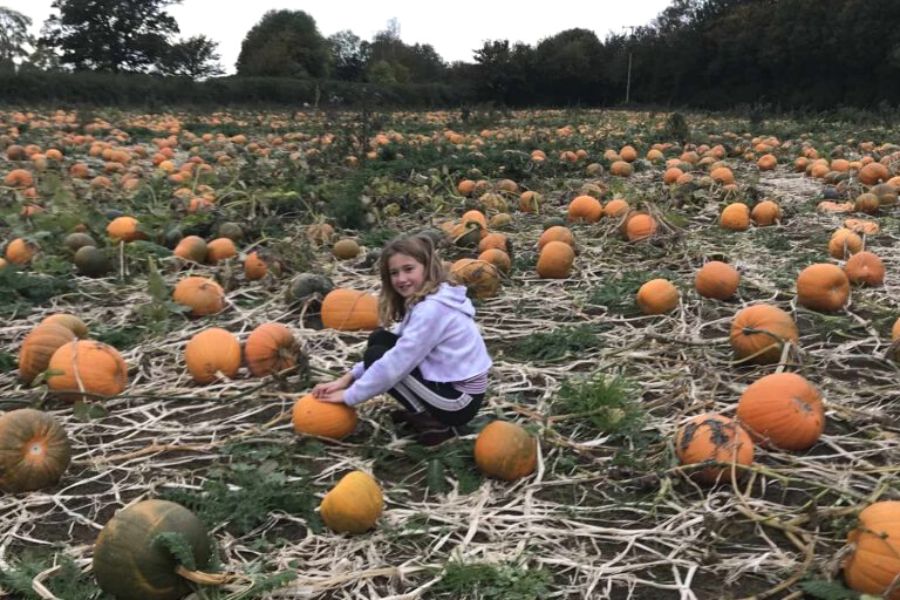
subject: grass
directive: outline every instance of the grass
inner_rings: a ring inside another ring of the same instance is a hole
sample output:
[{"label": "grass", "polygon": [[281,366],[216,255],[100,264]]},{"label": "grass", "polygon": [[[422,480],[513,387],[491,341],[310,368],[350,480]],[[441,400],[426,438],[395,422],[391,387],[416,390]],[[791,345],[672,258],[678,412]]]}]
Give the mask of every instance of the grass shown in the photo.
[{"label": "grass", "polygon": [[497,565],[486,563],[472,563],[450,562],[447,566],[442,579],[432,589],[434,597],[473,600],[531,600],[543,597],[549,592],[552,579],[551,574],[543,569],[529,569],[516,565]]},{"label": "grass", "polygon": [[5,569],[0,568],[0,591],[5,592],[3,597],[18,598],[24,600],[41,600],[42,596],[35,592],[32,586],[33,579],[41,572],[58,565],[60,569],[43,581],[44,585],[58,597],[68,600],[112,600],[107,594],[99,593],[93,578],[83,572],[69,556],[56,552],[49,553],[45,551],[27,550],[18,557],[9,562],[9,568]]},{"label": "grass", "polygon": [[596,373],[587,378],[576,378],[565,381],[559,391],[557,400],[553,408],[554,415],[578,416],[578,423],[587,422],[595,430],[618,437],[628,437],[638,432],[644,423],[645,415],[637,402],[634,385],[629,381],[619,376],[609,377],[601,373]]},{"label": "grass", "polygon": [[510,348],[509,355],[513,358],[524,361],[556,361],[598,347],[600,342],[593,327],[588,325],[580,325],[572,327],[562,327],[549,332],[539,332],[533,333],[518,341]]}]

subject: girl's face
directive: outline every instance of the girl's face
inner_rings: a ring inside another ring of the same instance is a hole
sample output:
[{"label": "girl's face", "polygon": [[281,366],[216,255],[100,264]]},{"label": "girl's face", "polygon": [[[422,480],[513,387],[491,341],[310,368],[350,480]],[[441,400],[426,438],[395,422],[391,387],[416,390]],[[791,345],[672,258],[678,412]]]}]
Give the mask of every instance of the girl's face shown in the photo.
[{"label": "girl's face", "polygon": [[391,284],[396,292],[403,298],[408,298],[420,290],[424,284],[425,269],[424,265],[409,255],[398,253],[391,256],[388,261],[388,268]]}]

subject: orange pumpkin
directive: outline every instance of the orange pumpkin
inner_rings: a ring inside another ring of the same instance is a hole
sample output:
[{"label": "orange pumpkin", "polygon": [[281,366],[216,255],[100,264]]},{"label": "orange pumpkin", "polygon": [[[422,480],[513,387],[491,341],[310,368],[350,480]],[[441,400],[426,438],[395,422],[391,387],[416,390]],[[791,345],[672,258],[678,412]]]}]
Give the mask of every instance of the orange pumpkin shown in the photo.
[{"label": "orange pumpkin", "polygon": [[222,260],[237,256],[237,249],[233,240],[227,237],[221,237],[210,241],[207,245],[207,262],[210,264],[215,264]]},{"label": "orange pumpkin", "polygon": [[832,264],[821,263],[808,266],[800,273],[797,279],[797,299],[800,304],[813,310],[830,312],[839,310],[848,302],[850,291],[850,284],[847,276],[841,268]]},{"label": "orange pumpkin", "polygon": [[765,154],[758,159],[757,164],[759,171],[765,171],[774,170],[777,165],[777,160],[775,156],[771,154]]},{"label": "orange pumpkin", "polygon": [[536,269],[538,274],[541,278],[560,279],[564,279],[569,277],[574,261],[574,252],[572,248],[569,244],[559,241],[550,241],[541,249]]},{"label": "orange pumpkin", "polygon": [[861,183],[871,186],[886,181],[892,177],[886,166],[876,162],[871,162],[862,167],[858,173],[858,178]]},{"label": "orange pumpkin", "polygon": [[740,281],[740,275],[736,269],[729,264],[719,261],[710,261],[700,268],[695,277],[695,287],[700,296],[721,300],[725,300],[732,297],[737,291]]},{"label": "orange pumpkin", "polygon": [[223,289],[214,281],[205,277],[192,276],[180,280],[173,291],[173,300],[177,303],[190,308],[191,316],[203,316],[217,313],[223,310],[225,306],[225,298]]},{"label": "orange pumpkin", "polygon": [[632,212],[626,217],[622,227],[623,234],[628,241],[634,242],[644,240],[653,236],[658,229],[658,225],[654,217],[647,213],[641,212]]},{"label": "orange pumpkin", "polygon": [[633,172],[633,168],[631,164],[627,162],[621,160],[617,160],[611,164],[610,169],[610,173],[615,176],[625,177],[629,177]]},{"label": "orange pumpkin", "polygon": [[470,196],[474,192],[475,188],[475,181],[468,179],[463,179],[458,183],[457,188],[458,193],[463,196]]},{"label": "orange pumpkin", "polygon": [[875,194],[869,193],[862,193],[856,199],[854,205],[854,209],[859,212],[870,214],[874,214],[878,212],[880,205],[879,199]]},{"label": "orange pumpkin", "polygon": [[614,218],[620,217],[628,213],[630,208],[628,204],[624,199],[618,198],[614,198],[607,203],[604,208],[604,214]]},{"label": "orange pumpkin", "polygon": [[796,324],[791,316],[780,308],[766,304],[758,304],[740,310],[733,319],[730,334],[730,342],[738,359],[744,359],[753,356],[752,362],[763,364],[778,362],[781,356],[783,345],[788,342],[797,344],[799,336]]},{"label": "orange pumpkin", "polygon": [[538,249],[541,250],[551,241],[559,241],[567,244],[574,248],[575,242],[572,232],[566,227],[559,225],[555,225],[546,229],[541,235],[538,241]]},{"label": "orange pumpkin", "polygon": [[478,246],[478,251],[483,252],[491,248],[495,248],[508,253],[508,241],[507,236],[501,233],[495,233],[490,233],[481,239]]},{"label": "orange pumpkin", "polygon": [[487,218],[480,210],[473,209],[464,213],[461,218],[461,223],[465,225],[470,222],[476,222],[482,229],[486,229],[488,225]]},{"label": "orange pumpkin", "polygon": [[450,269],[450,279],[461,285],[465,285],[469,291],[475,298],[482,299],[495,296],[499,290],[500,282],[500,275],[498,269],[492,264],[482,260],[463,258],[453,263]]},{"label": "orange pumpkin", "polygon": [[475,461],[480,470],[488,476],[508,481],[512,481],[531,474],[537,466],[537,441],[524,429],[513,423],[498,420],[490,423],[479,433],[474,448]]},{"label": "orange pumpkin", "polygon": [[[887,500],[871,504],[859,514],[857,527],[848,534],[848,544],[852,544],[852,552],[843,565],[844,577],[849,587],[859,592],[873,595],[882,596],[900,576],[900,500]],[[900,588],[895,587],[886,600],[900,600]]]},{"label": "orange pumpkin", "polygon": [[322,322],[325,327],[346,331],[351,330],[372,330],[378,327],[379,322],[378,305],[378,298],[373,294],[346,288],[339,288],[333,290],[326,295],[322,302],[321,313]]},{"label": "orange pumpkin", "polygon": [[106,230],[109,237],[114,241],[120,241],[129,242],[141,239],[146,239],[147,236],[139,229],[139,223],[136,218],[129,216],[121,216],[112,220],[107,226]]},{"label": "orange pumpkin", "polygon": [[637,159],[637,153],[635,148],[631,145],[627,145],[622,147],[619,153],[620,158],[624,161],[630,163]]},{"label": "orange pumpkin", "polygon": [[[675,438],[675,450],[677,458],[682,465],[713,463],[735,464],[747,466],[753,462],[754,444],[748,433],[739,425],[727,417],[715,414],[704,414],[693,418],[679,429]],[[723,466],[711,466],[707,468],[692,471],[691,476],[701,482],[711,484],[721,479],[729,479],[731,468]],[[738,470],[736,474],[740,476],[742,471]]]},{"label": "orange pumpkin", "polygon": [[844,267],[844,270],[850,282],[854,284],[860,284],[872,286],[879,286],[883,284],[885,273],[885,268],[883,262],[876,254],[866,251],[861,251],[849,258]]},{"label": "orange pumpkin", "polygon": [[259,377],[282,371],[295,366],[302,355],[302,351],[293,334],[285,325],[278,323],[265,323],[253,330],[245,342],[244,354],[250,372],[255,376]]},{"label": "orange pumpkin", "polygon": [[680,168],[676,167],[670,167],[663,173],[663,182],[669,185],[674,184],[685,174]]},{"label": "orange pumpkin", "polygon": [[20,350],[18,363],[20,380],[29,385],[39,373],[46,371],[53,353],[63,345],[76,340],[76,335],[69,329],[58,323],[48,323],[36,326],[24,339]]},{"label": "orange pumpkin", "polygon": [[752,221],[758,226],[769,226],[775,224],[781,217],[781,209],[778,204],[771,200],[763,200],[754,206],[750,214]]},{"label": "orange pumpkin", "polygon": [[859,235],[865,234],[870,236],[878,234],[880,230],[879,224],[874,221],[862,219],[848,218],[843,223],[844,227]]},{"label": "orange pumpkin", "polygon": [[678,305],[680,295],[678,290],[670,281],[663,279],[653,279],[643,284],[637,292],[636,301],[642,312],[647,315],[655,315],[667,313],[675,309]]},{"label": "orange pumpkin", "polygon": [[65,313],[57,313],[45,317],[40,323],[41,325],[51,323],[64,326],[72,331],[77,337],[82,339],[88,337],[88,329],[85,323],[79,318],[73,315]]},{"label": "orange pumpkin", "polygon": [[241,350],[240,343],[234,335],[226,330],[219,328],[208,328],[194,335],[185,346],[184,357],[187,368],[196,383],[206,384],[215,381],[219,372],[228,378],[234,378],[241,364]]},{"label": "orange pumpkin", "polygon": [[736,417],[755,440],[763,444],[787,450],[804,450],[814,445],[824,431],[825,417],[821,394],[808,380],[798,374],[783,372],[764,376],[747,387],[738,401]]},{"label": "orange pumpkin", "polygon": [[830,256],[837,259],[842,260],[848,255],[856,253],[862,250],[863,246],[862,240],[856,233],[846,228],[842,228],[837,230],[833,233],[828,245],[828,251]]},{"label": "orange pumpkin", "polygon": [[713,169],[710,173],[710,177],[717,183],[724,185],[735,183],[734,175],[731,169],[724,166]]},{"label": "orange pumpkin", "polygon": [[579,222],[594,223],[600,220],[603,215],[603,207],[599,200],[589,195],[582,195],[576,197],[569,203],[567,216],[570,222]]},{"label": "orange pumpkin", "polygon": [[727,205],[723,210],[720,216],[720,225],[722,228],[734,231],[742,231],[747,229],[750,224],[750,211],[746,204],[738,202]]},{"label": "orange pumpkin", "polygon": [[21,238],[16,238],[9,243],[6,248],[5,255],[6,259],[11,263],[19,265],[27,265],[37,253],[39,249],[37,245],[32,241]]},{"label": "orange pumpkin", "polygon": [[357,415],[355,409],[342,403],[335,403],[320,401],[311,394],[307,394],[297,399],[292,409],[292,422],[294,430],[297,434],[303,434],[334,439],[342,439],[353,432],[357,423]]},{"label": "orange pumpkin", "polygon": [[34,185],[33,177],[31,173],[25,169],[12,169],[4,178],[4,185],[9,187],[20,188],[27,188]]},{"label": "orange pumpkin", "polygon": [[184,260],[189,260],[198,263],[202,263],[206,262],[208,249],[207,244],[203,238],[194,235],[190,235],[181,239],[173,251],[175,256]]},{"label": "orange pumpkin", "polygon": [[520,211],[528,213],[537,213],[540,211],[540,207],[542,200],[541,194],[530,190],[522,193],[519,198],[519,207]]},{"label": "orange pumpkin", "polygon": [[87,401],[94,396],[113,396],[122,392],[128,386],[127,366],[118,351],[113,347],[98,341],[76,340],[62,345],[53,354],[48,365],[47,383],[49,388],[63,399],[69,401]]},{"label": "orange pumpkin", "polygon": [[508,273],[511,268],[511,260],[509,256],[505,251],[495,248],[489,248],[481,253],[478,257],[478,260],[484,261],[492,264],[503,273]]},{"label": "orange pumpkin", "polygon": [[30,408],[24,408],[5,413],[0,418],[0,489],[9,493],[33,491],[55,485],[69,465],[71,457],[69,441],[65,431],[52,415]]},{"label": "orange pumpkin", "polygon": [[250,281],[255,281],[264,278],[268,272],[268,264],[260,255],[260,253],[256,251],[251,251],[246,257],[244,263],[244,269],[245,277]]}]

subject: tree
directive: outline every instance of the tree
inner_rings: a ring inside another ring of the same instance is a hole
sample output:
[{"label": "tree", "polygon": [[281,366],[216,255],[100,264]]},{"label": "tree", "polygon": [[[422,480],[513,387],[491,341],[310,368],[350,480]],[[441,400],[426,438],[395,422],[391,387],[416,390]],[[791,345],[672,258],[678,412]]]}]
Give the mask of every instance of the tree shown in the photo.
[{"label": "tree", "polygon": [[273,10],[265,13],[260,22],[251,28],[242,43],[241,50],[236,65],[238,75],[245,76],[324,77],[328,74],[329,60],[329,46],[318,30],[314,19],[303,11]]},{"label": "tree", "polygon": [[[408,81],[417,82],[432,82],[441,79],[446,73],[447,65],[430,44],[407,45],[400,38],[400,26],[396,19],[391,19],[384,30],[377,33],[371,43],[367,47],[368,66],[367,68],[369,81],[383,80],[387,71],[393,72],[395,82],[404,83]],[[386,63],[386,67],[381,63]]]},{"label": "tree", "polygon": [[159,71],[165,75],[184,76],[193,79],[201,79],[212,76],[221,75],[224,71],[219,63],[220,56],[217,52],[217,43],[205,36],[201,35],[185,39],[181,39],[176,43],[171,45],[159,64]]},{"label": "tree", "polygon": [[328,43],[333,74],[338,79],[348,81],[360,81],[363,77],[368,59],[369,44],[364,42],[349,30],[344,30],[334,34],[327,39]]},{"label": "tree", "polygon": [[162,10],[167,6],[176,3],[176,0],[54,0],[51,7],[59,12],[50,17],[45,24],[44,41],[62,52],[60,62],[74,66],[76,70],[89,69],[116,72],[124,71],[145,72],[160,61],[169,49],[169,37],[179,31],[176,21]]},{"label": "tree", "polygon": [[0,7],[0,66],[11,67],[17,59],[28,56],[27,46],[35,46],[34,37],[27,32],[33,21],[29,17],[8,8]]}]

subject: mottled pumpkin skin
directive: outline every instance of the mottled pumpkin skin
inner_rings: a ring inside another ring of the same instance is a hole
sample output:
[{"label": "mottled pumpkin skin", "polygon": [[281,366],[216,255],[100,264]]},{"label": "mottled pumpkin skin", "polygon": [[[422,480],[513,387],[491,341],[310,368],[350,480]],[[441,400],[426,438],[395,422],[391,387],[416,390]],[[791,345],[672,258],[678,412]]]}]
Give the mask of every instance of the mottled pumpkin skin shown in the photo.
[{"label": "mottled pumpkin skin", "polygon": [[784,343],[789,341],[796,344],[799,338],[799,333],[793,318],[780,308],[765,304],[759,304],[742,309],[736,314],[731,326],[730,341],[738,359],[742,359],[755,355],[751,362],[762,364],[774,363],[779,361]]},{"label": "mottled pumpkin skin", "polygon": [[[688,465],[710,462],[748,465],[752,463],[754,451],[754,444],[748,433],[735,422],[724,416],[713,414],[706,414],[695,417],[677,431],[675,442],[675,452],[681,464]],[[699,481],[706,483],[714,483],[721,478],[729,479],[730,467],[710,467],[691,472],[691,476]],[[739,476],[742,471],[736,471]]]},{"label": "mottled pumpkin skin", "polygon": [[804,450],[814,445],[824,430],[825,416],[820,392],[807,380],[798,374],[784,372],[767,375],[752,383],[744,392],[739,400],[737,408],[737,418],[758,442],[789,450]]},{"label": "mottled pumpkin skin", "polygon": [[203,316],[218,313],[225,307],[225,301],[224,290],[215,281],[202,277],[192,276],[183,279],[177,284],[173,292],[173,300],[177,303],[191,308],[190,316]]},{"label": "mottled pumpkin skin", "polygon": [[71,457],[71,451],[67,435],[59,423],[50,415],[38,410],[27,408],[9,412],[0,416],[0,489],[6,492],[15,493],[37,490],[56,484],[69,465]]},{"label": "mottled pumpkin skin", "polygon": [[323,499],[320,506],[320,512],[323,522],[331,529],[337,532],[362,533],[372,528],[383,511],[383,498],[381,490],[377,482],[369,475],[361,471],[354,471],[344,476],[341,480]]},{"label": "mottled pumpkin skin", "polygon": [[161,533],[172,532],[180,533],[192,548],[197,567],[201,570],[207,566],[211,558],[212,546],[206,527],[192,512],[178,504],[162,500],[146,500],[118,512],[106,525],[98,537],[94,548],[93,570],[101,589],[121,600],[177,600],[190,593],[191,588],[185,579],[175,573],[178,564],[173,556],[162,547],[154,544],[154,538]]},{"label": "mottled pumpkin skin", "polygon": [[285,325],[275,322],[262,324],[252,331],[245,342],[244,353],[248,368],[254,376],[263,376],[282,371],[295,366],[301,353],[301,349],[290,330]]},{"label": "mottled pumpkin skin", "polygon": [[115,348],[101,342],[89,340],[78,340],[63,345],[53,355],[48,366],[49,373],[46,380],[49,388],[58,394],[62,398],[73,402],[80,400],[88,401],[94,398],[77,392],[82,391],[101,396],[113,396],[122,392],[128,385],[127,366],[120,354]]},{"label": "mottled pumpkin skin", "polygon": [[489,476],[508,481],[512,481],[531,474],[536,469],[537,459],[537,441],[520,426],[506,421],[494,421],[485,427],[478,436],[474,449],[475,461],[480,470]]},{"label": "mottled pumpkin skin", "polygon": [[[870,505],[859,514],[859,526],[848,534],[848,543],[855,545],[855,549],[843,566],[845,579],[850,588],[863,593],[879,595],[886,591],[894,578],[900,576],[900,501],[881,501]],[[895,589],[887,600],[900,600],[900,589]]]},{"label": "mottled pumpkin skin", "polygon": [[89,332],[86,324],[79,317],[66,313],[58,313],[45,317],[40,324],[52,323],[64,326],[72,331],[78,338],[83,339],[87,337]]},{"label": "mottled pumpkin skin", "polygon": [[500,285],[500,275],[498,269],[492,264],[482,260],[463,258],[452,264],[450,271],[450,277],[452,281],[466,286],[470,294],[479,300],[492,297],[498,293]]},{"label": "mottled pumpkin skin", "polygon": [[18,363],[20,380],[29,385],[36,376],[47,369],[52,356],[62,345],[76,340],[76,335],[68,328],[58,323],[49,322],[41,324],[34,328],[24,339],[20,350]]},{"label": "mottled pumpkin skin", "polygon": [[335,403],[320,401],[309,393],[296,401],[292,411],[292,423],[296,433],[336,439],[341,439],[351,434],[355,429],[358,419],[355,409],[342,403]]},{"label": "mottled pumpkin skin", "polygon": [[321,311],[322,322],[325,327],[346,331],[353,330],[372,330],[378,327],[378,300],[376,296],[365,292],[349,289],[339,288],[330,291],[323,301]]}]

